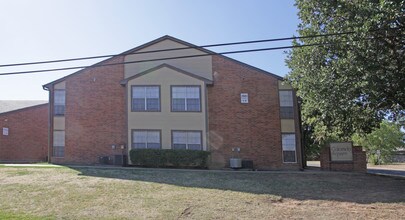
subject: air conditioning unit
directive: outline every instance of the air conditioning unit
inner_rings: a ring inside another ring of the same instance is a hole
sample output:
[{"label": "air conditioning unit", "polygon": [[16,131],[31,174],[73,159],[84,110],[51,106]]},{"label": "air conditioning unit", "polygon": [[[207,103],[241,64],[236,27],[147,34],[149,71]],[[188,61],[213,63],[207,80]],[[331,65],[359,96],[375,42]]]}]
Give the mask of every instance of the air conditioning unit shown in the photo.
[{"label": "air conditioning unit", "polygon": [[234,169],[238,169],[242,167],[242,159],[238,158],[230,158],[230,168]]},{"label": "air conditioning unit", "polygon": [[108,165],[110,160],[110,157],[108,156],[103,156],[99,157],[99,164],[104,165]]},{"label": "air conditioning unit", "polygon": [[125,166],[127,165],[127,156],[125,155],[114,155],[114,159],[113,163],[114,165]]}]

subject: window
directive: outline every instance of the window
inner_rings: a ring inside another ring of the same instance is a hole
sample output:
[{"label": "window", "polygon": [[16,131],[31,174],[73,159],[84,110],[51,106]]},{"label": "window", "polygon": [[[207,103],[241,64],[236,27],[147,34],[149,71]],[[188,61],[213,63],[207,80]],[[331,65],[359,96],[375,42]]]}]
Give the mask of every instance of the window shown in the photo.
[{"label": "window", "polygon": [[181,149],[198,150],[202,150],[202,132],[200,131],[173,131],[172,134],[173,149]]},{"label": "window", "polygon": [[53,134],[53,156],[56,157],[64,157],[65,138],[65,131],[54,131]]},{"label": "window", "polygon": [[295,134],[282,134],[282,140],[283,158],[283,162],[288,163],[295,163],[296,161],[296,141]]},{"label": "window", "polygon": [[174,86],[171,88],[172,96],[172,111],[177,111],[183,112],[181,111],[193,112],[197,112],[201,111],[200,92],[200,87],[198,86]]},{"label": "window", "polygon": [[282,107],[293,107],[293,98],[292,91],[290,90],[286,90],[288,91],[279,91],[280,105]]},{"label": "window", "polygon": [[294,118],[293,107],[280,107],[280,113],[281,119],[292,119]]},{"label": "window", "polygon": [[65,115],[65,90],[55,90],[54,93],[54,115],[61,116]]},{"label": "window", "polygon": [[144,148],[153,149],[160,149],[161,147],[161,140],[160,136],[161,134],[159,130],[134,130],[132,133],[132,148],[135,149],[146,149]]},{"label": "window", "polygon": [[144,111],[160,111],[160,87],[158,86],[133,86],[132,89],[132,111],[137,111],[135,112]]}]

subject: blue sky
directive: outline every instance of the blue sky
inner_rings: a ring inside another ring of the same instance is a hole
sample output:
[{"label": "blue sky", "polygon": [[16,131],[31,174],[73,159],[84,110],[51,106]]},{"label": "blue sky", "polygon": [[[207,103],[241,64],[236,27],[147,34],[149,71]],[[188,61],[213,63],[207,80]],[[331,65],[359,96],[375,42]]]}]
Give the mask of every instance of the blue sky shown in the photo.
[{"label": "blue sky", "polygon": [[[200,0],[147,0],[143,1],[139,0],[132,1],[126,0],[91,0],[81,1],[77,0],[63,1],[44,0],[28,1],[0,1],[0,64],[16,63],[49,60],[119,53],[165,35],[170,35],[197,45],[202,45],[283,37],[296,35],[297,26],[299,22],[293,0]],[[42,89],[42,85],[76,71],[66,71],[39,73],[9,76],[0,76],[0,100],[46,100],[48,96],[47,92]],[[231,57],[284,77],[289,71],[284,62],[286,56],[283,50],[230,55]],[[99,60],[8,68],[0,67],[0,73],[93,64]],[[287,46],[292,43],[287,41],[242,46],[207,48],[216,52],[267,47]]]}]

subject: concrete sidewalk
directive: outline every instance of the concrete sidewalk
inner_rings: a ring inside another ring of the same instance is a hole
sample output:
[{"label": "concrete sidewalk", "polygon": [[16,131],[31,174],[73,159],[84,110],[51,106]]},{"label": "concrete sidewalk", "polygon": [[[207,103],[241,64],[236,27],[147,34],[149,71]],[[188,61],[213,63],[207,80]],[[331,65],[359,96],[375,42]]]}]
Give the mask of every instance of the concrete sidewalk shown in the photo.
[{"label": "concrete sidewalk", "polygon": [[388,168],[382,169],[368,168],[367,171],[367,173],[381,175],[387,176],[400,177],[405,178],[405,170],[400,170],[386,169]]},{"label": "concrete sidewalk", "polygon": [[[368,165],[367,168],[367,173],[372,174],[387,176],[398,177],[404,177],[405,179],[405,163],[400,163],[398,164],[378,165]],[[320,168],[320,162],[318,161],[307,161],[307,165],[309,170],[315,170]]]},{"label": "concrete sidewalk", "polygon": [[57,168],[66,167],[64,166],[52,164],[0,164],[0,166],[7,167],[31,167],[35,168],[36,167],[40,168],[42,167]]},{"label": "concrete sidewalk", "polygon": [[[105,169],[121,169],[144,170],[163,170],[168,171],[172,170],[179,171],[188,171],[211,172],[226,172],[249,173],[255,172],[268,173],[307,173],[305,174],[316,173],[326,174],[330,172],[324,171],[320,171],[319,161],[308,161],[308,167],[303,171],[285,171],[281,170],[267,171],[256,171],[236,170],[232,170],[226,169],[222,170],[186,169],[160,168],[154,168],[132,167],[108,166],[99,166],[95,165],[91,166],[81,165],[66,165],[66,166],[51,164],[0,164],[0,167],[10,167],[39,168],[75,168],[82,168]],[[387,167],[381,166],[376,166],[368,167],[367,172],[370,174],[405,178],[405,171],[402,167],[398,168]],[[352,172],[333,172],[336,173],[350,174]]]}]

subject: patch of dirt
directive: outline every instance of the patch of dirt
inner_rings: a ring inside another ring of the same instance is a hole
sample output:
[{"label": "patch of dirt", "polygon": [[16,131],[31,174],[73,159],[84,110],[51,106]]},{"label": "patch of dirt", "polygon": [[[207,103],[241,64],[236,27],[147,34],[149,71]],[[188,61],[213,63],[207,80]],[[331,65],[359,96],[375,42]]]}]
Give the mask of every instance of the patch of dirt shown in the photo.
[{"label": "patch of dirt", "polygon": [[183,210],[178,219],[185,218],[186,218],[192,215],[192,206],[189,206]]}]

